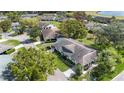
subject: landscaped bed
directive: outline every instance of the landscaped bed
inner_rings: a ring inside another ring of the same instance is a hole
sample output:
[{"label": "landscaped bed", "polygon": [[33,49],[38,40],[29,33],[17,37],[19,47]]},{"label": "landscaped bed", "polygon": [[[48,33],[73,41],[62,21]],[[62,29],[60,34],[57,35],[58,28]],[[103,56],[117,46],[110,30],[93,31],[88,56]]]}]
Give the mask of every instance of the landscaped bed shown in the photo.
[{"label": "landscaped bed", "polygon": [[14,47],[13,49],[8,50],[4,53],[6,54],[10,54],[14,52],[15,51]]},{"label": "landscaped bed", "polygon": [[21,44],[21,42],[17,40],[10,40],[0,43],[3,44],[12,46],[16,46],[20,44]]}]

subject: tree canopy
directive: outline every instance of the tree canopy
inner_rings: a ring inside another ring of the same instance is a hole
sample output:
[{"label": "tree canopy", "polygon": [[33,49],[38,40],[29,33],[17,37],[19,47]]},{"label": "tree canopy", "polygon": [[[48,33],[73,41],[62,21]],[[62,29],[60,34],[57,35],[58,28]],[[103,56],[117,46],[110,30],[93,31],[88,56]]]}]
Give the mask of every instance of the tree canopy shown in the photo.
[{"label": "tree canopy", "polygon": [[29,37],[30,35],[31,39],[36,40],[38,36],[39,38],[41,36],[41,32],[40,28],[36,27],[35,27],[33,28],[32,29],[29,34]]},{"label": "tree canopy", "polygon": [[76,20],[81,21],[85,20],[87,17],[86,13],[83,11],[76,11],[78,12],[74,12],[73,15]]},{"label": "tree canopy", "polygon": [[116,48],[123,49],[124,47],[124,24],[122,23],[120,23],[116,22],[118,23],[113,23],[109,25],[102,28],[102,29],[95,32],[96,36],[96,43],[105,47],[106,46],[111,45],[115,47]]},{"label": "tree canopy", "polygon": [[8,68],[13,77],[13,80],[26,81],[32,81],[47,80],[47,76],[50,74],[52,75],[54,74],[54,70],[56,69],[55,59],[56,57],[50,52],[46,52],[46,49],[41,47],[40,49],[31,48],[27,50],[25,49],[20,50],[15,56],[14,58],[15,62],[16,63],[10,63],[8,64]]},{"label": "tree canopy", "polygon": [[[20,28],[20,32],[23,33],[25,31],[29,32],[29,34],[32,30],[33,31],[31,34],[31,36],[33,32],[34,32],[35,36],[36,35],[34,31],[34,30],[34,29],[38,28],[36,29],[39,29],[40,21],[41,20],[37,17],[33,18],[21,19],[20,22],[20,26],[21,24]],[[36,31],[36,32],[37,32],[38,31]]]},{"label": "tree canopy", "polygon": [[87,36],[87,32],[88,32],[86,28],[83,24],[83,23],[77,20],[69,19],[71,20],[68,20],[64,21],[61,25],[60,23],[60,28],[63,34],[67,37],[74,38],[75,39],[79,39],[83,38]]},{"label": "tree canopy", "polygon": [[5,20],[1,22],[0,21],[0,26],[3,32],[7,32],[11,27],[11,21],[9,20]]},{"label": "tree canopy", "polygon": [[122,63],[122,56],[118,54],[118,52],[113,48],[110,48],[103,50],[98,54],[97,61],[96,61],[98,65],[98,66],[93,69],[90,74],[92,80],[102,80],[104,76],[105,75],[111,73],[115,70],[115,66],[118,64]]},{"label": "tree canopy", "polygon": [[7,15],[9,19],[13,22],[18,22],[19,21],[22,14],[22,12],[16,11],[11,11],[13,12],[8,12]]}]

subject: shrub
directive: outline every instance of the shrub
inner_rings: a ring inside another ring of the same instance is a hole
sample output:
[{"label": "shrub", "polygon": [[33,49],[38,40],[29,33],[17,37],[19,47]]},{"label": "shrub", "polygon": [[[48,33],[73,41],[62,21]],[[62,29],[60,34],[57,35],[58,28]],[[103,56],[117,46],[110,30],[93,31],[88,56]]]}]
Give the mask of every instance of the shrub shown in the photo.
[{"label": "shrub", "polygon": [[24,47],[17,49],[20,51],[25,51],[27,49]]},{"label": "shrub", "polygon": [[75,70],[77,76],[81,76],[83,68],[83,66],[82,65],[78,63],[77,65],[76,63]]},{"label": "shrub", "polygon": [[15,51],[14,47],[13,49],[8,50],[4,53],[9,54],[10,54],[14,52]]}]

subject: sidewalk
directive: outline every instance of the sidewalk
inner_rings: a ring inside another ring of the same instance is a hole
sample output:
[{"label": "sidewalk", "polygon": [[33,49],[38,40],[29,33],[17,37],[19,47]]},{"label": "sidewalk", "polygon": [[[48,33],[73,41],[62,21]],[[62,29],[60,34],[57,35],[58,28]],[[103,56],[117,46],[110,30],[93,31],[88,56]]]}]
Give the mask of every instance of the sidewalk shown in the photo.
[{"label": "sidewalk", "polygon": [[124,71],[121,72],[115,77],[110,81],[124,81]]}]

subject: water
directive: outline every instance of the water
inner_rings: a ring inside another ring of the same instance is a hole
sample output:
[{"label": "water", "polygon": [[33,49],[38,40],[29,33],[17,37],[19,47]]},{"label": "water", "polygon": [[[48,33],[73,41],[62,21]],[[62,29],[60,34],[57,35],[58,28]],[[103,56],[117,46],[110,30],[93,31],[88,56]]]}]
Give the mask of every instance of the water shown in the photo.
[{"label": "water", "polygon": [[107,16],[124,16],[124,11],[100,11],[102,12],[98,12],[98,14],[101,14]]},{"label": "water", "polygon": [[6,69],[5,68],[9,62],[13,62],[12,59],[13,58],[9,55],[0,55],[0,81],[3,80],[4,80],[2,76],[2,72]]}]

